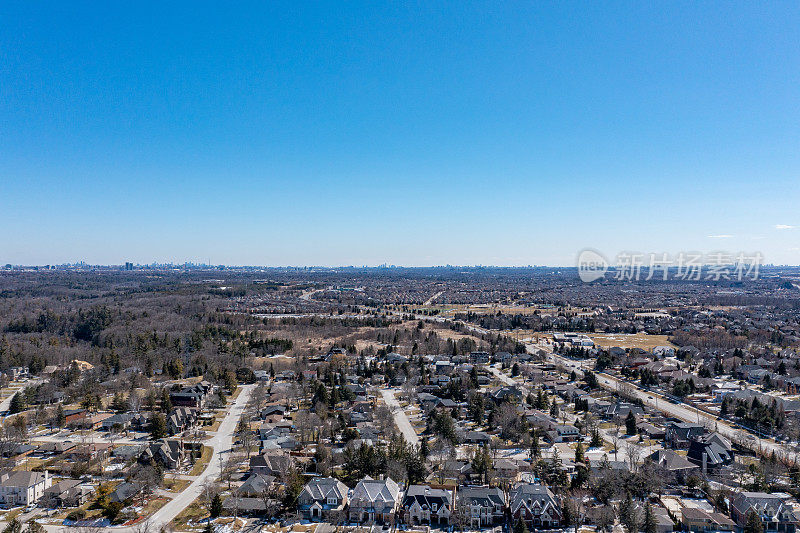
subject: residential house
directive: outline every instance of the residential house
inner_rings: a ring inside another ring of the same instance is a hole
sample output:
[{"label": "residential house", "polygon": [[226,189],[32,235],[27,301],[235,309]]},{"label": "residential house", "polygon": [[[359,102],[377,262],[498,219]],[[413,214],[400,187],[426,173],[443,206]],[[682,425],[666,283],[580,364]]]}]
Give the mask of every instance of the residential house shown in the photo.
[{"label": "residential house", "polygon": [[27,471],[19,471],[3,472],[0,476],[0,505],[9,506],[26,506],[39,501],[44,494],[45,490],[52,486],[52,479],[47,470],[43,472]]},{"label": "residential house", "polygon": [[506,504],[506,499],[504,494],[498,487],[476,487],[468,486],[460,489],[457,496],[457,505],[463,506],[466,516],[469,521],[470,527],[479,527],[499,525],[503,523],[504,519],[504,511]]},{"label": "residential house", "polygon": [[131,422],[135,415],[132,413],[117,413],[108,418],[104,419],[101,424],[101,429],[105,431],[109,431],[113,430],[117,431],[126,430],[131,424]]},{"label": "residential house", "polygon": [[76,479],[63,479],[45,490],[41,503],[50,508],[73,507],[79,507],[88,501],[94,493],[92,486]]},{"label": "residential house", "polygon": [[747,522],[749,513],[754,512],[761,519],[765,532],[795,533],[798,517],[790,504],[791,498],[788,494],[778,493],[769,494],[761,492],[742,492],[735,496],[730,506],[731,517],[739,528],[744,528]]},{"label": "residential house", "polygon": [[543,484],[519,484],[509,494],[510,513],[514,522],[521,520],[525,522],[530,529],[544,529],[559,528],[562,519],[560,506],[552,492]]},{"label": "residential house", "polygon": [[674,448],[679,448],[684,449],[688,448],[691,442],[697,438],[705,434],[706,430],[704,426],[697,424],[681,422],[671,422],[666,426],[665,435],[665,440],[668,445]]},{"label": "residential house", "polygon": [[174,407],[186,407],[203,408],[208,395],[211,393],[213,387],[208,381],[203,381],[199,383],[170,393],[170,401]]},{"label": "residential house", "polygon": [[609,419],[625,419],[631,412],[638,417],[642,416],[644,412],[640,406],[624,402],[615,402],[617,403],[610,404],[602,414],[603,417]]},{"label": "residential house", "polygon": [[400,503],[400,487],[390,478],[380,480],[372,479],[368,477],[358,483],[354,489],[350,498],[349,509],[350,520],[361,523],[393,523],[394,515]]},{"label": "residential house", "polygon": [[115,503],[122,503],[124,504],[129,502],[142,491],[142,486],[137,483],[123,482],[117,486],[113,492],[109,496],[109,501]]},{"label": "residential house", "polygon": [[182,440],[170,439],[150,443],[142,452],[139,457],[139,462],[143,464],[158,464],[167,469],[173,470],[178,468],[182,464],[184,457],[184,444]]},{"label": "residential house", "polygon": [[576,426],[571,425],[559,424],[545,434],[548,440],[553,443],[568,442],[576,441],[580,439],[580,433]]},{"label": "residential house", "polygon": [[449,525],[451,515],[453,511],[453,491],[440,488],[433,488],[427,485],[411,485],[406,492],[401,507],[401,517],[405,523],[413,525],[431,525],[436,526]]},{"label": "residential house", "polygon": [[66,410],[64,413],[65,419],[65,423],[67,426],[71,426],[80,424],[83,420],[87,418],[89,412],[85,409],[74,409],[70,410]]},{"label": "residential house", "polygon": [[658,450],[646,458],[667,471],[674,476],[675,480],[682,484],[690,476],[699,472],[698,466],[673,450]]},{"label": "residential house", "polygon": [[469,362],[473,364],[489,364],[490,360],[490,353],[483,351],[476,351],[469,354]]},{"label": "residential house", "polygon": [[705,474],[709,472],[716,472],[729,465],[734,461],[734,453],[730,441],[718,433],[713,433],[696,439],[691,442],[689,448],[687,456],[688,460],[701,467],[701,471]]},{"label": "residential house", "polygon": [[306,519],[317,520],[323,519],[337,521],[342,518],[337,515],[343,511],[348,501],[348,487],[336,478],[315,478],[305,485],[298,497],[298,510]]},{"label": "residential house", "polygon": [[291,457],[283,453],[267,453],[250,457],[249,465],[252,472],[264,475],[280,477],[286,474],[292,466],[293,461]]},{"label": "residential house", "polygon": [[94,443],[90,444],[78,445],[70,449],[66,454],[67,458],[74,461],[85,462],[89,462],[95,460],[105,460],[110,454],[112,447],[111,443]]},{"label": "residential house", "polygon": [[723,514],[715,512],[709,512],[699,508],[691,507],[684,507],[681,511],[681,523],[685,531],[696,533],[722,532],[735,531],[736,527],[736,523]]},{"label": "residential house", "polygon": [[187,407],[177,407],[172,410],[167,419],[167,430],[172,435],[183,432],[193,427],[197,422],[199,410],[195,408]]},{"label": "residential house", "polygon": [[242,485],[236,489],[236,494],[240,496],[251,497],[261,497],[272,488],[276,478],[272,476],[254,472],[250,474]]}]

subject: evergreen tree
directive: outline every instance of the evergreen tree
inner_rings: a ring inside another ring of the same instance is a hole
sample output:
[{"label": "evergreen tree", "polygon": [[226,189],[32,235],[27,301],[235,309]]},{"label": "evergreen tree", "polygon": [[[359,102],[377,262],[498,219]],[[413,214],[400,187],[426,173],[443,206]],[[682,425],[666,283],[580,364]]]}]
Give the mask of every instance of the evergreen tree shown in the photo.
[{"label": "evergreen tree", "polygon": [[531,445],[530,454],[532,459],[540,457],[541,452],[540,449],[539,436],[538,431],[534,428],[531,434]]},{"label": "evergreen tree", "polygon": [[66,418],[63,406],[60,402],[56,408],[55,425],[58,427],[63,427],[66,423]]},{"label": "evergreen tree", "polygon": [[161,402],[162,412],[167,413],[171,412],[173,406],[171,402],[169,391],[167,387],[163,387],[161,394]]},{"label": "evergreen tree", "polygon": [[3,530],[3,533],[21,533],[22,529],[22,525],[20,521],[15,517],[11,519],[11,520]]},{"label": "evergreen tree", "polygon": [[636,418],[632,410],[630,410],[625,420],[626,432],[627,435],[634,435],[637,433],[636,422]]},{"label": "evergreen tree", "polygon": [[9,413],[12,414],[22,412],[25,408],[25,404],[21,394],[19,393],[15,393],[12,398],[10,402]]},{"label": "evergreen tree", "polygon": [[618,510],[619,518],[621,523],[626,529],[628,533],[638,533],[639,521],[634,504],[629,493],[626,498],[620,502]]},{"label": "evergreen tree", "polygon": [[215,493],[211,501],[210,508],[209,510],[211,518],[216,518],[220,516],[223,509],[222,500],[219,493]]},{"label": "evergreen tree", "polygon": [[747,514],[747,519],[745,525],[743,529],[743,533],[764,533],[764,526],[762,521],[758,514],[752,510]]},{"label": "evergreen tree", "polygon": [[651,506],[647,501],[645,509],[644,522],[643,527],[644,533],[657,533],[657,522]]},{"label": "evergreen tree", "polygon": [[163,413],[158,412],[154,414],[150,422],[150,433],[151,439],[156,440],[164,438],[166,435],[166,419]]},{"label": "evergreen tree", "polygon": [[575,462],[578,463],[583,463],[584,461],[584,451],[583,446],[581,442],[578,442],[575,452]]},{"label": "evergreen tree", "polygon": [[590,446],[590,447],[594,448],[601,447],[602,445],[602,440],[599,432],[596,428],[592,430],[592,432]]}]

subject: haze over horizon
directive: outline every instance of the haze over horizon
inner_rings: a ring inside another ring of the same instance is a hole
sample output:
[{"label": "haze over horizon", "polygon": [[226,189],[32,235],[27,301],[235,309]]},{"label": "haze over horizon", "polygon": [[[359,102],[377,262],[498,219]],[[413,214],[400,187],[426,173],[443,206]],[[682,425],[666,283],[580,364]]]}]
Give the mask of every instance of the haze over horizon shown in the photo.
[{"label": "haze over horizon", "polygon": [[762,252],[766,264],[800,264],[800,5],[791,3],[549,4],[468,4],[276,3],[227,6],[191,3],[96,6],[88,3],[41,5],[7,1],[0,8],[4,28],[0,33],[0,264],[203,262],[234,265],[538,265],[573,266],[579,249],[593,247],[612,257],[620,251],[661,252],[699,251]]}]

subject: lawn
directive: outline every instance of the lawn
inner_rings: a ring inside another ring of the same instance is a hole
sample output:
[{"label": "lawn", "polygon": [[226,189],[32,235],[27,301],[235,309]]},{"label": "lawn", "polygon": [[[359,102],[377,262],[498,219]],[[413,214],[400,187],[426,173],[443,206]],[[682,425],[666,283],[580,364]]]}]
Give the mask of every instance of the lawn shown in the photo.
[{"label": "lawn", "polygon": [[139,513],[139,515],[145,517],[149,516],[165,505],[170,499],[163,497],[157,497],[148,501]]},{"label": "lawn", "polygon": [[211,447],[203,445],[202,447],[201,456],[195,463],[192,468],[189,474],[191,476],[198,476],[203,472],[210,461],[212,456],[213,450]]},{"label": "lawn", "polygon": [[208,516],[207,510],[200,504],[199,500],[195,500],[192,504],[182,511],[171,523],[172,529],[177,531],[184,530],[190,522],[195,524]]},{"label": "lawn", "polygon": [[179,493],[183,491],[191,482],[190,480],[182,479],[165,479],[163,485],[166,490],[173,492]]}]

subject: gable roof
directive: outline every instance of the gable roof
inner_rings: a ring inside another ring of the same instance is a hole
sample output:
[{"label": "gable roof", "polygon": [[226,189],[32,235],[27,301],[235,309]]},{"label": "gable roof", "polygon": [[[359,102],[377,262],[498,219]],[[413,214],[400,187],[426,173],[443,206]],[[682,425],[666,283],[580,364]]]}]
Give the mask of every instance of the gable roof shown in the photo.
[{"label": "gable roof", "polygon": [[534,515],[549,511],[560,517],[560,510],[553,494],[548,487],[538,484],[526,484],[519,485],[512,490],[509,495],[511,513],[514,514],[523,508],[527,509]]},{"label": "gable roof", "polygon": [[378,480],[367,478],[363,480],[359,481],[355,488],[351,497],[351,504],[361,502],[385,502],[394,503],[398,502],[400,490],[398,485],[390,477],[383,480]]},{"label": "gable roof", "polygon": [[333,478],[318,478],[312,480],[306,484],[301,492],[301,496],[305,495],[313,500],[323,500],[334,497],[338,499],[342,499],[347,495],[348,491],[347,486],[337,479]]},{"label": "gable roof", "polygon": [[430,508],[434,504],[440,507],[443,505],[452,505],[452,492],[444,489],[434,489],[427,485],[411,485],[406,492],[402,505],[405,507],[410,506],[416,501],[420,506]]},{"label": "gable roof", "polygon": [[505,497],[501,490],[496,487],[492,488],[488,487],[465,487],[460,490],[458,495],[459,501],[464,502],[483,507],[505,506]]}]

